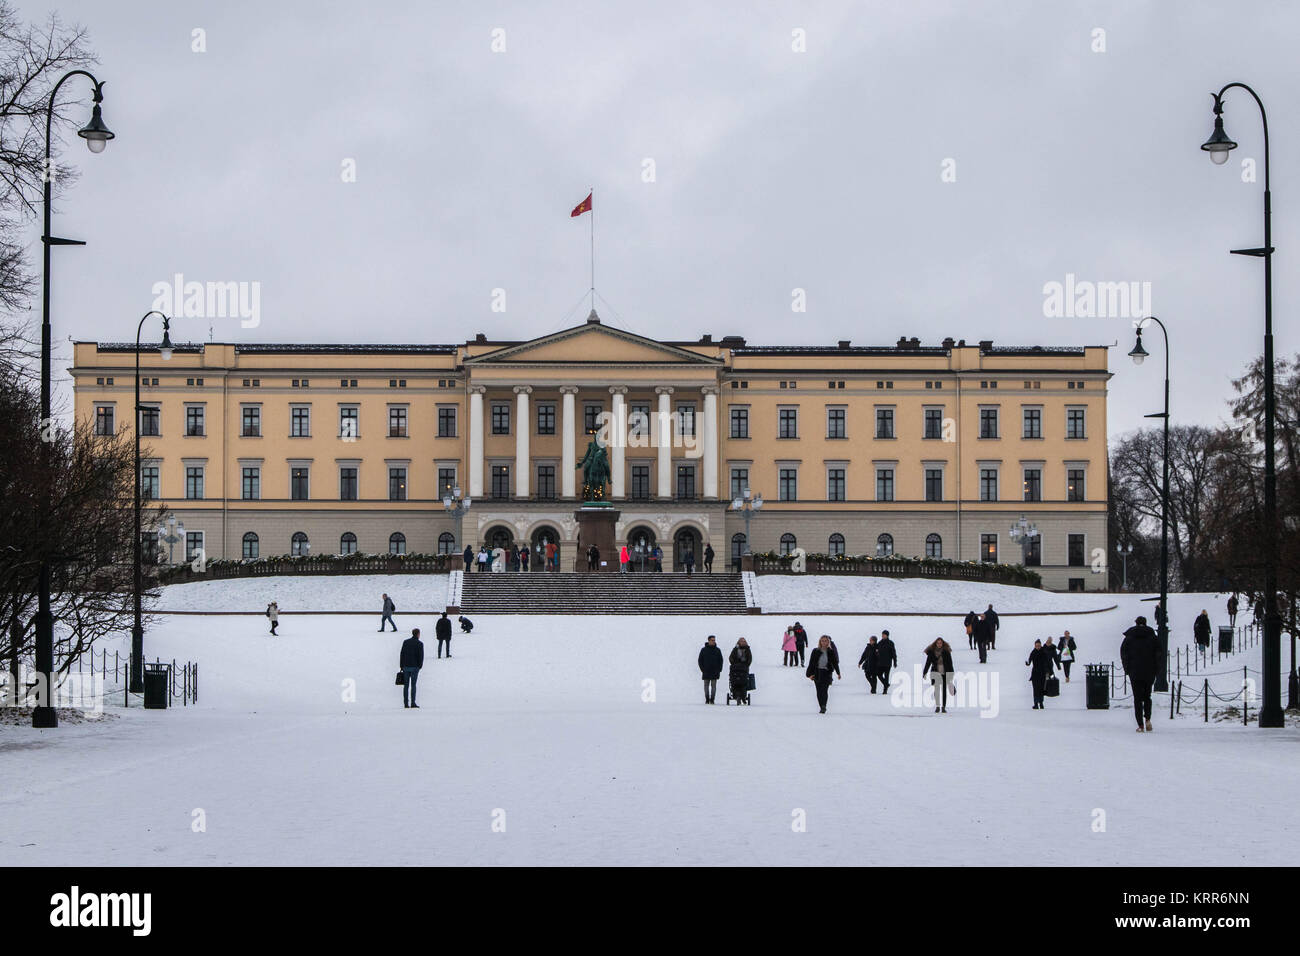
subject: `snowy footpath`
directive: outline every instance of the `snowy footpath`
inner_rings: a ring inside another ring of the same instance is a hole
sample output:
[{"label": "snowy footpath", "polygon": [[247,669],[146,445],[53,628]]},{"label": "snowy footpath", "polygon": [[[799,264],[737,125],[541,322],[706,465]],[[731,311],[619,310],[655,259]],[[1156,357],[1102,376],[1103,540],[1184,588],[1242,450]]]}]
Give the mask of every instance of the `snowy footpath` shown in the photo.
[{"label": "snowy footpath", "polygon": [[[453,864],[1288,865],[1300,847],[1293,795],[1300,782],[1300,731],[1201,721],[1198,706],[1170,721],[1168,695],[1156,695],[1156,733],[1137,735],[1127,701],[1101,712],[1085,710],[1082,662],[1117,660],[1121,631],[1150,607],[1135,596],[1038,594],[1020,589],[905,581],[926,591],[873,605],[896,611],[995,607],[1018,610],[1120,606],[1102,613],[1004,619],[989,665],[979,665],[957,619],[933,617],[820,616],[784,595],[812,637],[830,633],[840,650],[843,673],[822,716],[803,670],[781,667],[782,617],[479,617],[472,635],[455,634],[452,659],[437,660],[432,618],[400,611],[439,605],[442,579],[381,577],[217,582],[171,587],[159,603],[164,609],[261,609],[271,589],[284,610],[377,609],[381,589],[395,596],[401,633],[377,634],[379,616],[284,615],[275,639],[261,617],[168,615],[147,632],[147,657],[200,661],[200,704],[163,712],[109,705],[106,718],[44,730],[0,725],[0,865]],[[715,706],[705,706],[695,656],[709,633],[728,654],[741,634],[754,646],[757,688],[750,708],[725,707],[725,673]],[[1075,678],[1044,711],[1033,711],[1024,660],[1034,640],[1069,629],[1079,644]],[[944,716],[912,692],[924,645],[940,634],[954,641],[956,668],[970,677],[966,699]],[[900,656],[893,696],[871,695],[856,662],[868,635],[890,628]],[[426,646],[417,710],[404,710],[395,678],[400,640],[420,626]],[[1215,625],[1226,622],[1220,596],[1178,595],[1172,599],[1174,644],[1189,642],[1193,616],[1206,606]],[[1237,690],[1242,665],[1259,668],[1258,647],[1208,667],[1224,696]],[[1012,608],[1007,591],[1018,591],[1029,603]]]}]

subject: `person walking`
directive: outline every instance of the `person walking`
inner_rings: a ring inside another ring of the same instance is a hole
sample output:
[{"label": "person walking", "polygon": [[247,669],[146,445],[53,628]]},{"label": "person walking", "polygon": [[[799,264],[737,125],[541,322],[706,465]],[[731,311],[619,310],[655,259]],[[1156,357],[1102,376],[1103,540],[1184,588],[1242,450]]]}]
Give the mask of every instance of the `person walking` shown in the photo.
[{"label": "person walking", "polygon": [[799,621],[796,621],[793,629],[796,641],[796,647],[798,654],[799,665],[803,666],[805,662],[805,652],[809,642],[808,634]]},{"label": "person walking", "polygon": [[747,700],[749,674],[752,663],[752,651],[748,645],[746,638],[741,636],[729,656],[729,682],[732,698],[741,701]]},{"label": "person walking", "polygon": [[467,544],[463,553],[463,559],[464,565],[463,569],[465,573],[472,573],[474,569],[474,551],[471,546]]},{"label": "person walking", "polygon": [[1194,633],[1195,643],[1199,646],[1204,648],[1209,646],[1211,638],[1211,623],[1206,609],[1203,609],[1200,614],[1195,620],[1194,625]]},{"label": "person walking", "polygon": [[444,611],[435,626],[435,635],[437,639],[437,646],[438,658],[441,659],[443,647],[445,642],[448,660],[451,656],[450,651],[450,645],[453,631],[451,622],[446,611]]},{"label": "person walking", "polygon": [[1058,647],[1059,660],[1067,683],[1070,682],[1070,669],[1076,658],[1077,645],[1069,631],[1065,630]]},{"label": "person walking", "polygon": [[421,631],[417,628],[412,630],[411,637],[405,640],[401,646],[399,658],[399,667],[404,677],[403,686],[403,703],[405,708],[418,708],[416,701],[416,691],[419,672],[423,665],[424,648],[419,636]]},{"label": "person walking", "polygon": [[1230,596],[1227,602],[1227,611],[1230,621],[1230,626],[1235,627],[1235,620],[1239,607],[1238,596],[1234,591]]},{"label": "person walking", "polygon": [[1040,640],[1036,640],[1025,665],[1031,667],[1030,679],[1033,695],[1033,709],[1044,709],[1045,689],[1047,678],[1053,673],[1057,663],[1055,651],[1046,645]]},{"label": "person walking", "polygon": [[795,666],[798,662],[798,657],[796,640],[793,628],[787,628],[784,633],[782,645],[783,655],[783,666]]},{"label": "person walking", "polygon": [[689,547],[687,547],[683,556],[683,562],[685,569],[686,575],[689,579],[692,575],[695,558],[693,550]]},{"label": "person walking", "polygon": [[587,565],[588,571],[596,571],[598,568],[598,552],[596,547],[593,545],[587,549]]},{"label": "person walking", "polygon": [[1159,643],[1155,631],[1149,627],[1144,616],[1138,616],[1135,620],[1135,625],[1126,630],[1120,648],[1121,664],[1132,686],[1134,707],[1138,732],[1152,732],[1152,688],[1159,670],[1163,663],[1160,659]]},{"label": "person walking", "polygon": [[979,621],[979,615],[972,610],[967,613],[964,620],[964,624],[968,639],[970,649],[974,650],[976,645],[975,634],[975,627]]},{"label": "person walking", "polygon": [[489,553],[487,548],[484,546],[480,548],[478,555],[478,569],[479,573],[485,573],[489,571]]},{"label": "person walking", "polygon": [[526,545],[520,547],[520,565],[521,571],[526,572],[529,570],[530,557],[531,553],[530,548]]},{"label": "person walking", "polygon": [[987,663],[987,652],[993,640],[994,632],[994,626],[987,613],[978,615],[974,626],[976,646],[979,652],[979,660],[981,664]]},{"label": "person walking", "polygon": [[662,573],[662,557],[663,553],[661,549],[657,544],[653,550],[654,571]]},{"label": "person walking", "polygon": [[720,677],[723,665],[723,657],[721,649],[717,647],[715,635],[709,635],[698,656],[698,664],[704,684],[705,698],[705,703],[711,705],[715,703],[716,688],[717,682]]},{"label": "person walking", "polygon": [[707,543],[703,555],[703,569],[706,574],[711,574],[713,561],[716,553],[712,547],[711,543]]},{"label": "person walking", "polygon": [[558,546],[553,542],[548,541],[545,549],[548,571],[554,572],[559,570]]},{"label": "person walking", "polygon": [[995,649],[996,639],[996,634],[1000,626],[1000,619],[990,602],[987,608],[985,614],[986,619],[990,621],[991,625],[989,644],[989,649]]},{"label": "person walking", "polygon": [[872,634],[858,662],[858,667],[864,670],[864,675],[869,683],[872,695],[877,693],[877,679],[879,652],[878,637]]},{"label": "person walking", "polygon": [[825,714],[827,710],[829,688],[834,679],[840,678],[839,658],[829,636],[823,635],[819,638],[818,645],[811,653],[805,676],[814,681],[820,713]]},{"label": "person walking", "polygon": [[924,651],[926,661],[922,674],[923,679],[929,672],[935,692],[935,713],[946,713],[946,706],[950,682],[954,671],[950,645],[941,638],[936,638]]},{"label": "person walking", "polygon": [[882,630],[880,640],[877,645],[877,675],[881,683],[881,693],[888,693],[891,669],[896,666],[898,661],[896,648],[888,630]]},{"label": "person walking", "polygon": [[630,557],[626,543],[620,546],[619,559],[620,573],[627,573]]},{"label": "person walking", "polygon": [[394,632],[398,630],[391,616],[395,611],[395,607],[394,603],[388,594],[384,593],[382,596],[382,611],[380,632],[385,631],[385,622],[391,625]]},{"label": "person walking", "polygon": [[277,602],[271,601],[268,605],[265,613],[270,623],[270,634],[278,637],[277,632],[279,611]]}]

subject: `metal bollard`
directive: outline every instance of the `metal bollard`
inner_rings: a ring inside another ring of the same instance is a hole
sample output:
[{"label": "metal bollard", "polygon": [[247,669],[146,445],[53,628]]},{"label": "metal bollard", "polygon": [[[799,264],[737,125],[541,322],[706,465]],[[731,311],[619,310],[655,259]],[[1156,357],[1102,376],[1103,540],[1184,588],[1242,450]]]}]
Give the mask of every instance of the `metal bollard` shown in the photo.
[{"label": "metal bollard", "polygon": [[1208,679],[1205,679],[1203,687],[1204,707],[1204,722],[1208,724],[1208,704],[1209,692]]}]

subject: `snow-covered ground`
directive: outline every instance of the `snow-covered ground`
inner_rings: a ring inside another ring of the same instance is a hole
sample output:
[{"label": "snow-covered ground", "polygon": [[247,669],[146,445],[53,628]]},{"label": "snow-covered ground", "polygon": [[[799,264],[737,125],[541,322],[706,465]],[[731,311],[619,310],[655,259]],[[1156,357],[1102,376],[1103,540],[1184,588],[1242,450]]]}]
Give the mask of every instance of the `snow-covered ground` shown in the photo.
[{"label": "snow-covered ground", "polygon": [[[798,612],[811,635],[832,634],[844,658],[843,679],[832,688],[829,715],[818,715],[811,682],[780,662],[781,617],[479,617],[473,635],[455,635],[453,660],[436,660],[432,617],[397,616],[401,634],[377,634],[378,616],[287,616],[273,640],[262,617],[165,616],[147,634],[147,655],[200,661],[200,705],[166,712],[111,708],[117,717],[44,731],[0,725],[0,865],[83,864],[952,864],[1225,865],[1290,863],[1300,846],[1292,794],[1300,781],[1299,732],[1168,717],[1168,697],[1156,699],[1157,734],[1135,735],[1130,707],[1086,711],[1081,666],[1045,711],[1032,711],[1024,658],[1034,638],[1071,630],[1083,662],[1116,660],[1120,633],[1144,607],[1132,596],[1026,594],[1120,604],[1116,611],[1047,618],[1006,617],[990,664],[982,668],[952,618],[820,615]],[[272,591],[284,608],[371,608],[386,589],[401,607],[436,606],[439,577],[218,581],[170,588],[159,604],[175,610],[197,600],[211,608],[261,609]],[[923,646],[940,633],[955,640],[957,669],[981,674],[985,698],[938,716],[928,706],[871,694],[855,664],[866,638],[884,626],[893,631],[901,662],[895,686],[907,687]],[[755,648],[758,689],[749,708],[703,705],[695,654],[710,632],[727,652],[743,634]],[[929,594],[898,595],[908,607],[1012,606],[1003,587],[875,581],[925,587]],[[403,710],[395,680],[399,642],[416,625],[427,643],[418,710]],[[1176,644],[1185,643],[1201,606],[1220,624],[1224,602],[1217,596],[1179,595],[1171,599]],[[1258,648],[1213,665],[1218,691],[1231,694],[1242,663],[1258,668]]]},{"label": "snow-covered ground", "polygon": [[956,581],[938,583],[933,580],[821,575],[755,575],[756,601],[764,612],[811,614],[818,610],[878,615],[883,614],[946,613],[964,616],[970,610],[981,612],[991,603],[999,613],[1040,613],[1104,609],[1117,604],[1112,595],[1094,592],[1059,593],[1024,587]]}]

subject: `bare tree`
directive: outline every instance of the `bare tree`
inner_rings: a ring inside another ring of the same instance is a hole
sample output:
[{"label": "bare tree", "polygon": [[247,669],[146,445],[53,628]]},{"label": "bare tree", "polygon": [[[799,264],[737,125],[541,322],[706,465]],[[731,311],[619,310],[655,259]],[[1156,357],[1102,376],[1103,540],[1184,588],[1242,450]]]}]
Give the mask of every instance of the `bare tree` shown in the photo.
[{"label": "bare tree", "polygon": [[[35,284],[19,235],[24,223],[39,215],[45,178],[50,176],[56,196],[75,182],[75,170],[57,163],[47,171],[45,167],[45,122],[50,93],[57,81],[70,69],[87,67],[95,62],[84,28],[66,25],[54,14],[40,24],[27,23],[7,0],[0,0],[0,312],[14,313],[25,306]],[[54,131],[74,126],[68,106],[73,100],[84,97],[85,90],[65,86],[54,109]],[[50,148],[57,156],[59,136],[55,134]]]}]

